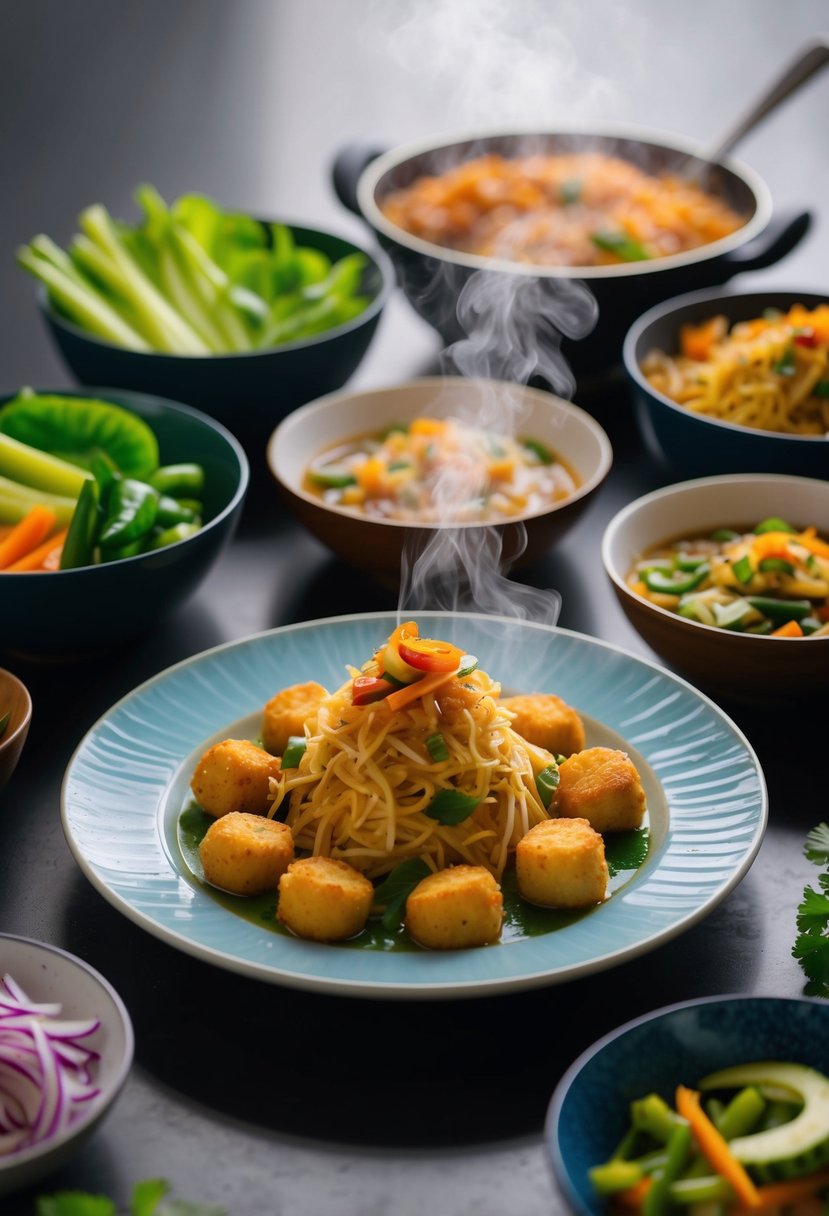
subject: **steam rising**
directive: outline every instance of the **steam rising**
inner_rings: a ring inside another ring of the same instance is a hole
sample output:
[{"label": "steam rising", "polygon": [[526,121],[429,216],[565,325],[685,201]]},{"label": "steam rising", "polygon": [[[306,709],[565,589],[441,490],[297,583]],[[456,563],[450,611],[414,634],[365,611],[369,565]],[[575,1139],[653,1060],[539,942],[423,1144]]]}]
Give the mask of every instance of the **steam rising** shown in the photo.
[{"label": "steam rising", "polygon": [[[563,28],[574,20],[583,25],[583,10],[566,0],[523,0],[519,5],[512,0],[416,0],[401,22],[399,7],[384,5],[376,11],[381,29],[386,22],[389,56],[422,79],[433,78],[446,114],[456,129],[466,124],[524,128],[548,122],[551,129],[612,113],[616,93],[606,79],[584,71]],[[433,306],[427,310],[445,335],[461,335],[441,355],[443,373],[523,385],[540,379],[561,397],[571,398],[576,382],[561,352],[562,338],[577,339],[591,332],[598,315],[597,304],[585,284],[569,278],[556,279],[481,270],[472,274],[448,262],[436,265],[432,278],[416,283],[422,300],[457,302],[457,317],[438,317]],[[541,591],[506,579],[505,572],[527,545],[523,524],[507,528],[450,526],[469,492],[457,474],[439,484],[432,501],[445,515],[446,526],[430,533],[418,549],[407,545],[401,572],[400,610],[407,613],[428,609],[475,611],[554,624],[560,611],[560,595],[554,590]],[[504,434],[517,435],[521,393],[499,394],[495,412],[491,395],[482,389],[473,417],[465,408],[464,421]]]}]

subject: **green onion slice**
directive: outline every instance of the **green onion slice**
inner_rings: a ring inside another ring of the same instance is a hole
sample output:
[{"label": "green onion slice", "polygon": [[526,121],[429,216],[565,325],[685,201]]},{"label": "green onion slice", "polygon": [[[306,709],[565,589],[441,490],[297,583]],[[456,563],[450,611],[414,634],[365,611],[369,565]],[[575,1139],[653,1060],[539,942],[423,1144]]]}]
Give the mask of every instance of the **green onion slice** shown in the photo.
[{"label": "green onion slice", "polygon": [[558,763],[547,766],[536,775],[536,787],[545,809],[549,808],[560,781]]},{"label": "green onion slice", "polygon": [[745,585],[750,581],[754,573],[754,569],[750,560],[749,556],[746,554],[732,564],[732,569],[735,576],[739,582]]},{"label": "green onion slice", "polygon": [[751,611],[751,607],[747,600],[741,598],[726,604],[714,603],[712,606],[716,625],[722,628],[733,628]]},{"label": "green onion slice", "polygon": [[312,470],[309,475],[311,480],[314,484],[324,488],[344,488],[358,484],[355,476],[347,471],[331,467]]},{"label": "green onion slice", "polygon": [[793,564],[785,559],[778,557],[769,557],[761,560],[758,565],[758,571],[765,573],[777,572],[789,575],[794,575],[795,571]]},{"label": "green onion slice", "polygon": [[682,595],[695,589],[701,584],[709,573],[710,567],[707,562],[699,566],[693,572],[674,571],[670,576],[659,570],[644,571],[643,580],[647,588],[656,593],[665,594]]},{"label": "green onion slice", "polygon": [[439,731],[427,737],[426,742],[427,749],[432,760],[437,763],[445,761],[449,759],[449,751],[444,737]]},{"label": "green onion slice", "polygon": [[787,522],[779,517],[768,517],[757,524],[753,530],[755,535],[760,535],[764,533],[782,531],[780,532],[794,533],[795,529]]},{"label": "green onion slice", "polygon": [[281,767],[284,769],[297,768],[307,748],[307,741],[305,737],[295,736],[290,736],[282,757]]},{"label": "green onion slice", "polygon": [[720,543],[725,543],[739,539],[740,534],[732,529],[726,528],[720,528],[711,533],[710,539]]},{"label": "green onion slice", "polygon": [[613,232],[599,231],[591,234],[591,241],[600,249],[613,253],[623,261],[629,262],[649,259],[650,255],[641,243],[621,232]]},{"label": "green onion slice", "polygon": [[444,788],[437,793],[429,806],[425,808],[424,813],[428,816],[445,825],[455,825],[466,820],[480,803],[480,798],[474,795],[467,795],[457,790],[450,788]]},{"label": "green onion slice", "polygon": [[476,656],[468,654],[462,657],[457,674],[457,679],[462,679],[470,675],[478,666],[479,661]]},{"label": "green onion slice", "polygon": [[525,438],[521,440],[522,446],[534,455],[542,464],[549,465],[555,463],[555,457],[552,451],[543,443],[533,438]]},{"label": "green onion slice", "polygon": [[812,603],[808,600],[782,600],[771,597],[749,596],[747,601],[761,613],[776,624],[784,624],[791,620],[801,620],[812,612]]}]

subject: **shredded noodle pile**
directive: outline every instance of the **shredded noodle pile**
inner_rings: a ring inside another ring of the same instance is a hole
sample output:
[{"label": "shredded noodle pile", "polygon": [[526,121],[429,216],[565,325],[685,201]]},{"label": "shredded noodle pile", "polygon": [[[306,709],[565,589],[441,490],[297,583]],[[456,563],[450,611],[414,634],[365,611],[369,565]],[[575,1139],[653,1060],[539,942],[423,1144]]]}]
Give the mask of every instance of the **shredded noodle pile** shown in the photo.
[{"label": "shredded noodle pile", "polygon": [[[518,840],[535,824],[549,817],[536,788],[535,775],[553,760],[549,753],[528,743],[511,728],[511,713],[497,704],[500,686],[478,669],[469,676],[394,712],[384,700],[363,707],[352,705],[352,679],[323,701],[316,715],[306,723],[307,747],[298,768],[285,771],[273,783],[274,800],[269,815],[282,817],[292,829],[297,848],[343,860],[372,878],[381,877],[407,858],[420,857],[436,871],[456,862],[482,866],[499,878]],[[437,792],[448,787],[480,799],[480,805],[459,824],[445,824],[425,814]],[[450,759],[433,762],[424,741],[440,727]],[[362,673],[376,674],[376,663],[368,663]]]},{"label": "shredded noodle pile", "polygon": [[641,368],[653,388],[691,411],[728,423],[787,434],[822,435],[829,432],[829,304],[810,310],[796,304],[787,314],[770,313],[761,318],[734,324],[730,331],[725,316],[712,317],[700,325],[682,328],[679,353],[673,356],[661,351],[649,352]]}]

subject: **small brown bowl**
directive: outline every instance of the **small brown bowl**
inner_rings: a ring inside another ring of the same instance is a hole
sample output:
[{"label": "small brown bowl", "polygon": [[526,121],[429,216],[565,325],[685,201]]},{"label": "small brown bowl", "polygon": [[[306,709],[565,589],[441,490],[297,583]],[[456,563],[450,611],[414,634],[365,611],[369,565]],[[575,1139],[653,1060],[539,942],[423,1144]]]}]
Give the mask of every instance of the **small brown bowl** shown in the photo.
[{"label": "small brown bowl", "polygon": [[829,534],[829,482],[802,477],[759,473],[704,478],[671,485],[635,500],[614,517],[602,537],[602,560],[616,596],[632,625],[659,656],[706,691],[732,700],[769,703],[800,700],[807,696],[824,694],[829,678],[829,636],[796,638],[748,635],[686,619],[637,595],[625,582],[631,569],[651,548],[678,538],[704,535],[723,527],[749,527],[767,516],[778,515],[801,527],[815,525],[822,536]]},{"label": "small brown bowl", "polygon": [[29,729],[32,711],[31,697],[25,685],[9,671],[0,668],[0,721],[9,713],[5,728],[0,736],[0,790],[9,781],[20,757]]},{"label": "small brown bowl", "polygon": [[[331,394],[296,410],[277,427],[270,440],[267,453],[270,469],[294,515],[320,540],[346,562],[395,584],[401,575],[401,558],[417,559],[441,533],[464,550],[485,534],[499,533],[504,565],[522,566],[539,557],[576,521],[591,495],[606,477],[612,462],[611,444],[600,425],[582,409],[543,391],[505,382],[458,377],[431,377],[381,389]],[[507,419],[519,420],[520,433],[535,438],[551,448],[571,469],[579,484],[573,495],[540,510],[498,524],[429,522],[415,525],[405,521],[372,519],[352,508],[328,504],[304,487],[305,474],[313,459],[325,450],[362,435],[375,434],[396,423],[406,423],[421,415],[443,418],[454,416],[496,432],[513,433]],[[457,564],[457,549],[451,559]]]}]

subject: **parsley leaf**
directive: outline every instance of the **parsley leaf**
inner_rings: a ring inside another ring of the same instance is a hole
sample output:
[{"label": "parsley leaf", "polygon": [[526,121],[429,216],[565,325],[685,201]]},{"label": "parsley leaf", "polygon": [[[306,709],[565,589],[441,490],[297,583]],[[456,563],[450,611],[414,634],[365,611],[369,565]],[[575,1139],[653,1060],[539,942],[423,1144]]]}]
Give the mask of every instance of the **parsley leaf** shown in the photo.
[{"label": "parsley leaf", "polygon": [[829,866],[829,824],[821,823],[808,834],[806,839],[805,852],[808,859],[816,864]]},{"label": "parsley leaf", "polygon": [[797,907],[796,920],[798,935],[792,950],[793,955],[799,962],[809,982],[805,991],[810,995],[829,997],[829,825],[821,823],[808,834],[804,850],[806,856],[813,864],[828,867],[818,878],[819,891],[806,885],[801,902]]},{"label": "parsley leaf", "polygon": [[[227,1216],[226,1210],[212,1205],[165,1198],[170,1189],[169,1183],[161,1179],[149,1179],[136,1183],[132,1193],[130,1208],[131,1216]],[[36,1201],[36,1216],[117,1216],[116,1204],[105,1196],[76,1191],[63,1191],[50,1195],[38,1197]]]}]

